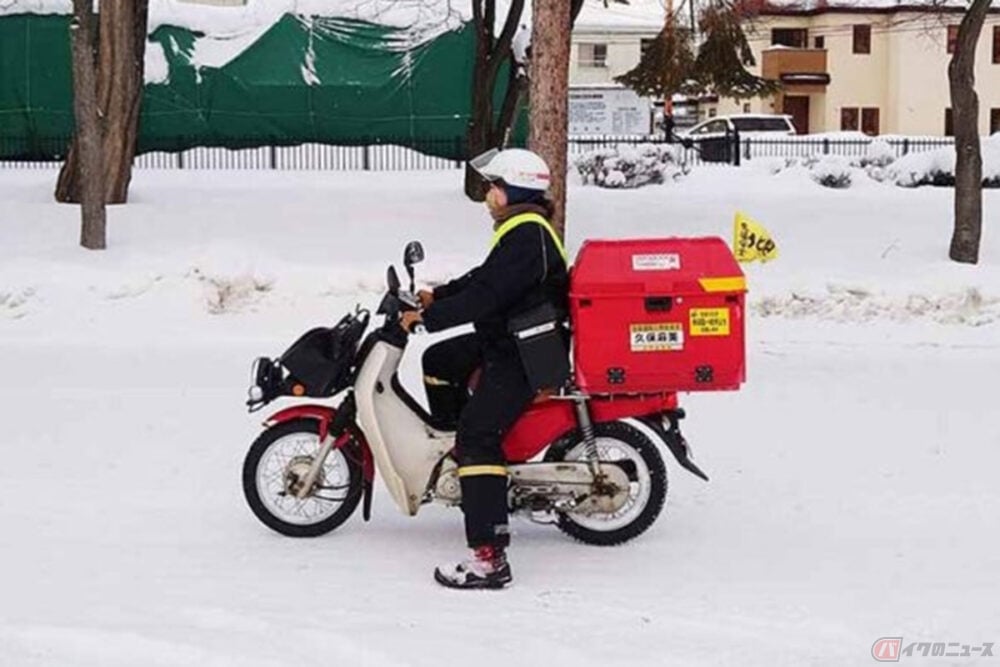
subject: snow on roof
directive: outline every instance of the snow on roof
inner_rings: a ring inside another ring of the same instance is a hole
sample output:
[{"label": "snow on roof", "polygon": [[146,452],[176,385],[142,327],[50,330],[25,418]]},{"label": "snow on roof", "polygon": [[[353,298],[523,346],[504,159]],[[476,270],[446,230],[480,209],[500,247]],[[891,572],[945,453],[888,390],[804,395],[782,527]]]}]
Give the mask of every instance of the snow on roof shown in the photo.
[{"label": "snow on roof", "polygon": [[633,32],[656,33],[663,27],[666,14],[665,3],[661,0],[630,0],[628,5],[609,0],[606,8],[603,0],[585,0],[574,27],[574,32]]},{"label": "snow on roof", "polygon": [[[750,0],[745,3],[763,14],[774,13],[811,13],[845,11],[870,11],[874,10],[897,11],[939,11],[943,9],[966,9],[968,5],[964,0]],[[992,0],[992,6],[1000,8],[1000,0]]]},{"label": "snow on roof", "polygon": [[[471,19],[471,4],[465,0],[246,0],[246,5],[218,6],[177,0],[149,0],[149,33],[167,24],[203,34],[195,42],[190,61],[197,67],[222,67],[245,51],[286,14],[348,18],[400,29],[399,48],[412,48],[458,28]],[[666,12],[661,0],[630,0],[629,5],[609,0],[606,8],[603,0],[585,0],[575,28],[582,32],[632,32],[657,33],[662,26]],[[72,0],[0,0],[0,16],[18,14],[68,14],[72,12]],[[516,58],[522,63],[530,38],[531,4],[527,2],[513,46]],[[147,49],[147,81],[166,81],[164,56],[153,49]],[[507,14],[507,2],[498,0],[496,32],[501,29]]]},{"label": "snow on roof", "polygon": [[[231,6],[218,6],[174,0],[149,0],[149,32],[163,25],[171,25],[203,33],[207,36],[230,38],[250,32],[265,31],[287,13],[305,16],[325,16],[361,20],[409,31],[418,41],[426,41],[460,26],[471,17],[465,3],[458,3],[453,0],[247,0],[245,5]],[[29,13],[38,14],[68,14],[72,12],[72,0],[0,0],[0,15]]]},{"label": "snow on roof", "polygon": [[[196,67],[222,67],[240,55],[287,14],[347,18],[393,27],[401,31],[396,46],[403,50],[428,42],[445,33],[459,28],[472,17],[455,8],[468,5],[450,0],[247,0],[243,6],[218,6],[173,0],[149,0],[149,33],[167,24],[203,34],[195,41],[189,61]],[[72,12],[72,0],[0,0],[0,16],[25,13],[40,14],[68,14]],[[165,57],[159,48],[147,48],[146,82],[165,82],[167,77]]]}]

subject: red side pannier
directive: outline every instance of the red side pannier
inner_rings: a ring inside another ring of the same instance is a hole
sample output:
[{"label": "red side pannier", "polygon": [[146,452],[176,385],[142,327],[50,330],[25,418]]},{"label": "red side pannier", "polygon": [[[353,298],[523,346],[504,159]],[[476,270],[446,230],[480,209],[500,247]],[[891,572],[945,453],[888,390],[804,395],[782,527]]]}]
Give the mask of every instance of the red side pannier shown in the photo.
[{"label": "red side pannier", "polygon": [[576,383],[588,393],[622,393],[737,389],[745,380],[744,302],[746,289],[744,275],[725,242],[719,238],[669,238],[626,240],[588,240],[582,246],[571,273],[570,301],[574,340],[573,354]]}]

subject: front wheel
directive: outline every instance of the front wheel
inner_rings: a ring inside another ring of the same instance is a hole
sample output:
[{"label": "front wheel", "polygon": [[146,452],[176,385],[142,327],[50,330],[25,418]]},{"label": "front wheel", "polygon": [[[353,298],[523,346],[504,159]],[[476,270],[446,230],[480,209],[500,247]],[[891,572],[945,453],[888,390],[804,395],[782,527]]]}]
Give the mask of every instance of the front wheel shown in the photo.
[{"label": "front wheel", "polygon": [[272,529],[284,535],[294,537],[315,537],[328,533],[346,521],[357,507],[363,492],[363,477],[359,445],[352,440],[343,448],[331,450],[313,487],[305,498],[299,499],[294,492],[304,478],[320,448],[319,423],[313,419],[300,418],[278,424],[267,429],[254,441],[245,459],[242,480],[245,497],[255,516]]},{"label": "front wheel", "polygon": [[[581,542],[602,546],[613,546],[629,541],[647,530],[654,522],[664,507],[667,491],[667,475],[665,465],[654,442],[641,431],[621,421],[596,424],[594,428],[599,460],[628,462],[630,484],[628,499],[620,509],[610,514],[584,514],[569,512],[559,512],[557,524],[560,530]],[[586,446],[579,431],[575,431],[554,442],[545,455],[545,461],[586,461]]]}]

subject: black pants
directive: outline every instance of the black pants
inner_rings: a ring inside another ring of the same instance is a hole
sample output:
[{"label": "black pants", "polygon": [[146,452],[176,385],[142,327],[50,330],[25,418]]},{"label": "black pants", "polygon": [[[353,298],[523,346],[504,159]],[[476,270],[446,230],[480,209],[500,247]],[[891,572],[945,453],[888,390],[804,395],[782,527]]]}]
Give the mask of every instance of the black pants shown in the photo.
[{"label": "black pants", "polygon": [[[457,415],[456,446],[468,545],[473,548],[486,545],[505,546],[509,543],[507,493],[507,478],[502,446],[504,436],[532,401],[535,394],[529,386],[520,360],[514,350],[484,348],[474,334],[448,339],[426,350],[423,360],[428,399],[437,421],[443,423]],[[483,370],[471,397],[467,389],[468,380],[477,367]]]}]

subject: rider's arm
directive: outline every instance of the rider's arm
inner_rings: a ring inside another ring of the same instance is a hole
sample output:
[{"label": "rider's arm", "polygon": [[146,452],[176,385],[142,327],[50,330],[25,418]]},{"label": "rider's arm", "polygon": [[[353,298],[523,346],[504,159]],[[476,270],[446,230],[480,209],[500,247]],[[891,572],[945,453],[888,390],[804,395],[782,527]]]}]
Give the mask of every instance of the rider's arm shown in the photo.
[{"label": "rider's arm", "polygon": [[445,284],[438,286],[433,289],[433,295],[435,300],[439,300],[447,298],[456,294],[468,286],[473,279],[478,268],[477,266],[465,274]]},{"label": "rider's arm", "polygon": [[[551,242],[547,237],[547,233],[540,225],[525,224],[509,232],[490,254],[485,263],[473,271],[467,285],[460,292],[436,301],[424,311],[424,323],[428,331],[438,331],[482,319],[494,313],[505,311],[528,293],[544,276],[547,262],[553,261],[553,254],[546,244]],[[556,256],[555,261],[562,261]]]}]

